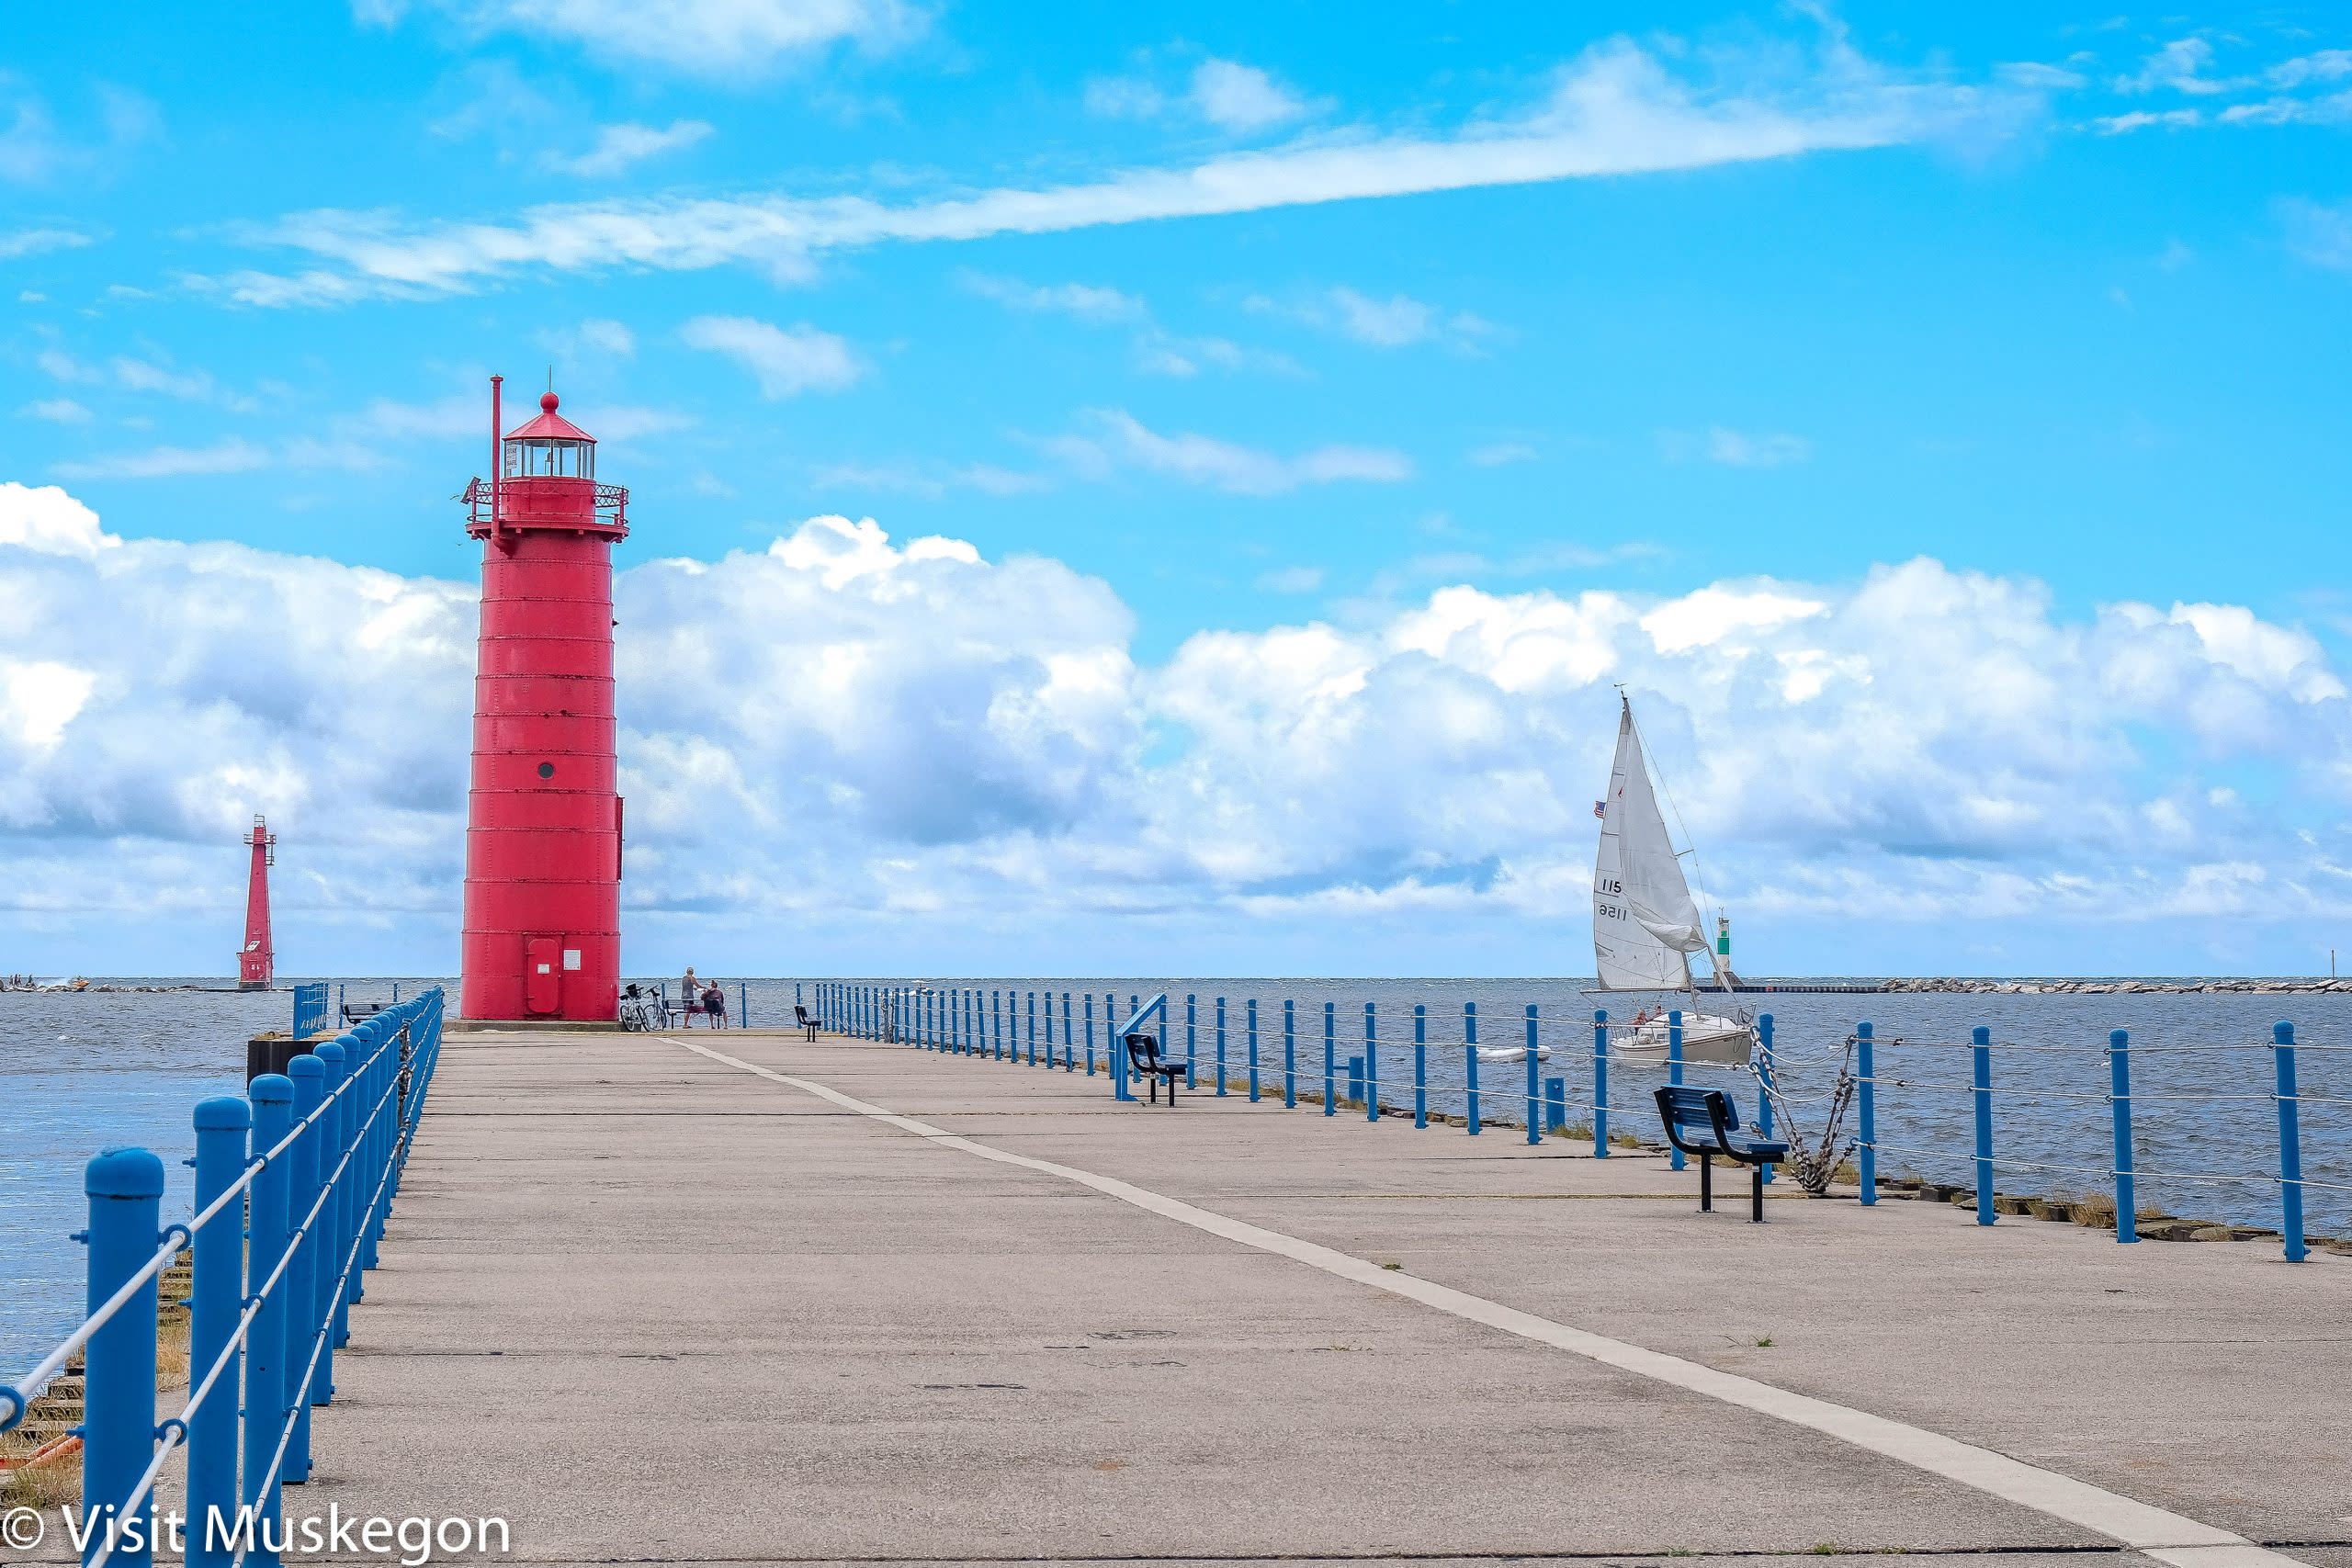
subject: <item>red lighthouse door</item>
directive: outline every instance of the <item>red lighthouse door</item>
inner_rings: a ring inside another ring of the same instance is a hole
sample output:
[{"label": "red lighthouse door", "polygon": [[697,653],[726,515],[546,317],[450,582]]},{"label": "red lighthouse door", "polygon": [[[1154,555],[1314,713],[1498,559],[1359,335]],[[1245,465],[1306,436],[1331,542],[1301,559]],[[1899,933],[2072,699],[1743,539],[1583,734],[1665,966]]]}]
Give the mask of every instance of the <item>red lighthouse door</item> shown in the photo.
[{"label": "red lighthouse door", "polygon": [[524,992],[526,1010],[536,1017],[548,1015],[559,1011],[561,981],[560,944],[558,939],[550,937],[534,937],[526,940],[525,946]]}]

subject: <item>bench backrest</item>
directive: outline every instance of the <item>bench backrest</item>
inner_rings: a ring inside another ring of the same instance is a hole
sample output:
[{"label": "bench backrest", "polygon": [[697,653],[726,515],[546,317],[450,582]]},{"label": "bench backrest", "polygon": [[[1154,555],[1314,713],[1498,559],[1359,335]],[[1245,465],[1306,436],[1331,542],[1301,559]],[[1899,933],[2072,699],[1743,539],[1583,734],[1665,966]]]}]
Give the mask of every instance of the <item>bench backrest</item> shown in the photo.
[{"label": "bench backrest", "polygon": [[794,1010],[797,1023],[804,1026],[811,1022],[805,1005],[796,1004]]},{"label": "bench backrest", "polygon": [[1673,1130],[1713,1137],[1719,1127],[1724,1131],[1737,1131],[1739,1124],[1737,1111],[1728,1096],[1720,1089],[1668,1086],[1656,1091],[1661,1114]]},{"label": "bench backrest", "polygon": [[1150,1073],[1156,1071],[1159,1065],[1159,1046],[1157,1038],[1148,1032],[1139,1032],[1126,1034],[1123,1039],[1131,1062],[1140,1072]]}]

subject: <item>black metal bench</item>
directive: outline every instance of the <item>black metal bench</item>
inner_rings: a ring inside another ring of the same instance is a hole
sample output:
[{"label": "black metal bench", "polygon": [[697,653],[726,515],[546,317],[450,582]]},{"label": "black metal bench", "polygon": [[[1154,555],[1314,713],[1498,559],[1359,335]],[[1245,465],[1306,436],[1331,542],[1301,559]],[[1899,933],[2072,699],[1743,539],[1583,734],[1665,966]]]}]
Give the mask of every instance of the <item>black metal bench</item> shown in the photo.
[{"label": "black metal bench", "polygon": [[819,1027],[818,1022],[804,1005],[796,1004],[794,1010],[797,1026],[804,1030],[807,1040],[813,1043],[817,1038]]},{"label": "black metal bench", "polygon": [[1712,1212],[1712,1157],[1718,1156],[1752,1168],[1752,1223],[1763,1222],[1763,1166],[1787,1157],[1791,1147],[1786,1142],[1761,1138],[1740,1132],[1738,1115],[1729,1097],[1721,1089],[1668,1086],[1657,1089],[1655,1097],[1668,1138],[1675,1147],[1699,1157],[1701,1168],[1701,1211]]},{"label": "black metal bench", "polygon": [[1172,1109],[1176,1100],[1175,1088],[1177,1080],[1186,1072],[1183,1064],[1164,1059],[1156,1037],[1145,1031],[1124,1035],[1124,1042],[1131,1068],[1149,1081],[1148,1096],[1150,1102],[1156,1103],[1160,1080],[1165,1079],[1169,1091],[1169,1103]]},{"label": "black metal bench", "polygon": [[390,1004],[381,1002],[346,1001],[341,1004],[340,1010],[344,1021],[347,1025],[363,1021],[388,1009]]}]

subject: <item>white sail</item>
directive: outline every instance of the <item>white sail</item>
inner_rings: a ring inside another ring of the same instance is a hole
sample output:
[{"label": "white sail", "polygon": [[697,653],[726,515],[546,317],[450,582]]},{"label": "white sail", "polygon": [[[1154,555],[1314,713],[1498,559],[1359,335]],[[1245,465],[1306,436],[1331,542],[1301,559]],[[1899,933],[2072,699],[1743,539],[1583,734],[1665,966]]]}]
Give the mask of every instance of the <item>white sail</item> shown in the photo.
[{"label": "white sail", "polygon": [[1701,922],[1654,793],[1647,767],[1627,703],[1623,708],[1614,760],[1602,814],[1594,884],[1593,935],[1599,983],[1602,989],[1687,989],[1690,985],[1686,954],[1707,947]]}]

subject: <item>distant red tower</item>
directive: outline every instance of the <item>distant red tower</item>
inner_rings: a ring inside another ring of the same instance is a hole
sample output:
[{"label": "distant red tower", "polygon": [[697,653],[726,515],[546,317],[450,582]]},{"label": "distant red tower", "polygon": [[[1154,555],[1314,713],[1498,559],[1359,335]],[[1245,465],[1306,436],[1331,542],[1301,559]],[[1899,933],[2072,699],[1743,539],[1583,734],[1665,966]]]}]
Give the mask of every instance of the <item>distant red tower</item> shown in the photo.
[{"label": "distant red tower", "polygon": [[537,418],[501,438],[498,377],[492,378],[492,475],[468,486],[469,536],[483,540],[482,585],[462,937],[461,1015],[472,1020],[616,1021],[617,1012],[622,805],[616,791],[611,549],[627,533],[627,490],[595,480],[595,440],[556,412],[559,399],[549,390]]},{"label": "distant red tower", "polygon": [[239,990],[266,990],[274,987],[274,955],[269,899],[268,870],[274,863],[275,836],[267,832],[263,816],[255,815],[252,831],[241,841],[251,847],[248,902],[243,945],[239,952]]}]

